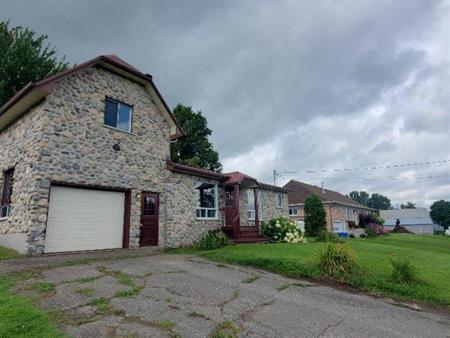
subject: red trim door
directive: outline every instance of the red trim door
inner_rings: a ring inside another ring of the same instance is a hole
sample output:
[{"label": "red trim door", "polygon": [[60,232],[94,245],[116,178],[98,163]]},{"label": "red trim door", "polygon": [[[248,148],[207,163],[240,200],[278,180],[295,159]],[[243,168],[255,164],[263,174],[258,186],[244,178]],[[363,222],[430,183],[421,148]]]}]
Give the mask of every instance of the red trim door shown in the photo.
[{"label": "red trim door", "polygon": [[141,211],[141,227],[140,242],[140,246],[158,246],[159,228],[159,194],[155,193],[147,192],[142,192]]},{"label": "red trim door", "polygon": [[226,187],[225,190],[226,201],[225,202],[225,214],[226,226],[232,226],[234,227],[239,226],[239,193],[237,187],[233,186],[234,187]]}]

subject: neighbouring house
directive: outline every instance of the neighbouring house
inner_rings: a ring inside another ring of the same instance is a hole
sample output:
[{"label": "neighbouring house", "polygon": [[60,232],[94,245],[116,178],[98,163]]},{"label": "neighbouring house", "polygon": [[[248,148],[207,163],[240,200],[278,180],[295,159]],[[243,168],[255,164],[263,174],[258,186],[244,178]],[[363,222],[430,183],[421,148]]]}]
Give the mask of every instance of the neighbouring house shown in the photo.
[{"label": "neighbouring house", "polygon": [[327,227],[329,231],[340,232],[348,232],[353,228],[358,226],[359,218],[359,214],[368,214],[375,210],[368,207],[355,201],[349,197],[338,192],[326,189],[294,180],[291,180],[283,186],[288,189],[289,217],[299,223],[300,227],[304,227],[304,205],[305,201],[309,196],[314,194],[320,198],[324,206],[326,213],[326,217]]},{"label": "neighbouring house", "polygon": [[236,242],[260,241],[259,222],[275,217],[288,214],[287,189],[265,184],[239,172],[224,174],[177,164],[170,162],[170,143],[183,136],[182,130],[149,75],[141,72],[116,56],[110,55],[98,57],[41,81],[29,84],[0,109],[0,174],[4,175],[0,182],[1,201],[0,218],[0,246],[6,246],[31,255],[56,252],[138,247],[143,246],[177,247],[191,245],[206,231],[223,228]]},{"label": "neighbouring house", "polygon": [[397,220],[400,220],[400,225],[404,227],[408,230],[415,233],[420,234],[433,234],[435,230],[444,230],[438,225],[433,223],[428,211],[426,208],[417,208],[413,209],[400,209],[384,210],[380,210],[380,216],[385,220],[384,225],[384,229],[392,230],[396,225]]}]

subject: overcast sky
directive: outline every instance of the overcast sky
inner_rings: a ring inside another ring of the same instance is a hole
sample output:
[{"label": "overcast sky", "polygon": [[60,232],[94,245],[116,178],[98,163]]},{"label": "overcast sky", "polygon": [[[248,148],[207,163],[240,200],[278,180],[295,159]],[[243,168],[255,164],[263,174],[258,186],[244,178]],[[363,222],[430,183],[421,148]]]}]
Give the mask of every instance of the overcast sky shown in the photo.
[{"label": "overcast sky", "polygon": [[[273,183],[272,170],[299,172],[278,177],[281,185],[291,178],[318,185],[323,181],[327,188],[347,193],[353,190],[384,193],[396,204],[410,200],[424,207],[438,199],[450,199],[450,163],[372,170],[332,171],[345,168],[349,169],[450,159],[450,1],[288,1],[223,1],[8,1],[0,0],[0,19],[11,19],[12,24],[28,26],[37,32],[47,34],[58,50],[70,63],[79,63],[101,54],[116,54],[144,72],[150,73],[171,107],[180,102],[204,113],[213,132],[212,140],[221,157],[225,172],[239,170],[268,183]],[[330,172],[309,173],[304,171],[330,169]]]}]

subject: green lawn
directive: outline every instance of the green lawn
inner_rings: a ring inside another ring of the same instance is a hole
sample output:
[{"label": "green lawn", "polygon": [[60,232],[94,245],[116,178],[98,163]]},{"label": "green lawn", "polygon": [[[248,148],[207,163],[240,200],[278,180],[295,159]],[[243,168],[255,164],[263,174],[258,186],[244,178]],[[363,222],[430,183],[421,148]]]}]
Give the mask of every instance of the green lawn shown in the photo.
[{"label": "green lawn", "polygon": [[0,247],[0,260],[19,258],[23,256],[11,249]]},{"label": "green lawn", "polygon": [[31,338],[40,337],[51,338],[64,337],[55,327],[51,322],[48,314],[37,309],[33,304],[31,299],[11,294],[10,288],[20,280],[33,277],[33,273],[20,273],[16,274],[10,274],[9,276],[0,278],[0,337],[16,337]]},{"label": "green lawn", "polygon": [[[359,274],[345,276],[345,282],[357,288],[381,295],[390,296],[406,300],[416,300],[450,307],[450,237],[438,236],[425,236],[402,234],[391,234],[385,237],[365,240],[357,239],[350,239],[346,242],[356,251],[361,270]],[[258,267],[292,277],[305,277],[313,279],[321,278],[316,263],[318,254],[325,244],[311,241],[307,244],[244,244],[225,247],[221,249],[209,251],[197,251],[196,254],[218,261]],[[391,272],[390,257],[406,257],[416,266],[419,273],[420,282],[409,286],[400,285],[391,281]]]}]

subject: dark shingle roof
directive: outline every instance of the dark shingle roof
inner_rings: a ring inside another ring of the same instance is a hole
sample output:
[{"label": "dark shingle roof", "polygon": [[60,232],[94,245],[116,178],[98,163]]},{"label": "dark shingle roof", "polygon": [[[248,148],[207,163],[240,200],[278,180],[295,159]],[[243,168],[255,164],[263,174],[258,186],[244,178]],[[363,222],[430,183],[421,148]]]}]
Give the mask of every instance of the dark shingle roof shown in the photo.
[{"label": "dark shingle roof", "polygon": [[306,198],[313,194],[317,196],[324,202],[332,202],[330,201],[338,202],[355,205],[355,206],[368,209],[368,207],[357,202],[352,199],[348,196],[342,194],[338,192],[326,189],[325,188],[322,192],[322,188],[317,186],[307,184],[299,181],[292,180],[283,186],[291,191],[288,192],[288,198],[289,204],[301,204],[305,202]]}]

